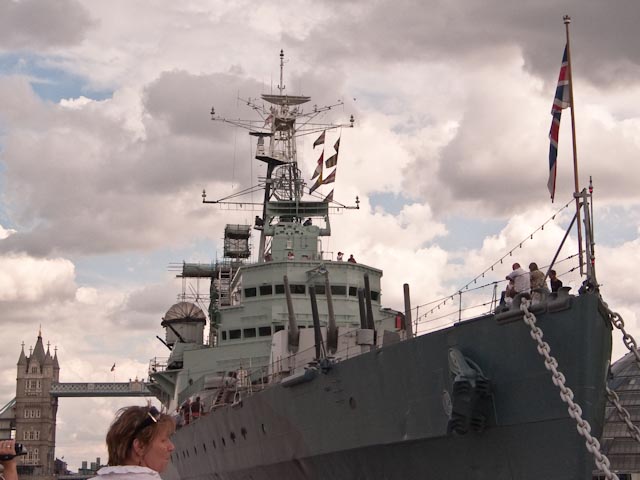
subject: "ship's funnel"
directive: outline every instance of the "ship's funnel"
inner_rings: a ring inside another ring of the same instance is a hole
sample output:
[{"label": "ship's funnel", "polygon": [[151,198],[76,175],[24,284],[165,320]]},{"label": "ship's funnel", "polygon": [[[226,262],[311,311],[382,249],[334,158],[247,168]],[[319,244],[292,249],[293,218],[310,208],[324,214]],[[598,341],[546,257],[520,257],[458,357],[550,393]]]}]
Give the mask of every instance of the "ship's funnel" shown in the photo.
[{"label": "ship's funnel", "polygon": [[167,312],[163,318],[161,325],[166,328],[166,343],[170,348],[177,342],[202,344],[204,328],[206,323],[206,317],[203,311],[196,305],[190,302],[180,302],[173,305]]}]

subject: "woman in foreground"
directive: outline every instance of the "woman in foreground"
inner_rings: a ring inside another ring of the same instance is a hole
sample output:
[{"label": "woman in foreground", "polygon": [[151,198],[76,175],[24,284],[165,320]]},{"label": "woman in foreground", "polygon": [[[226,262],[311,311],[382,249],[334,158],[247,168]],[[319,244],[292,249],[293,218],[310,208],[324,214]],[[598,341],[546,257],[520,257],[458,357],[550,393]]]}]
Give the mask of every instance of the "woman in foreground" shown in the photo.
[{"label": "woman in foreground", "polygon": [[160,413],[155,407],[130,406],[120,409],[107,434],[106,439],[108,450],[108,466],[100,469],[92,480],[160,480],[160,473],[167,467],[171,454],[175,448],[169,437],[175,432],[175,425],[173,419],[168,415]]}]

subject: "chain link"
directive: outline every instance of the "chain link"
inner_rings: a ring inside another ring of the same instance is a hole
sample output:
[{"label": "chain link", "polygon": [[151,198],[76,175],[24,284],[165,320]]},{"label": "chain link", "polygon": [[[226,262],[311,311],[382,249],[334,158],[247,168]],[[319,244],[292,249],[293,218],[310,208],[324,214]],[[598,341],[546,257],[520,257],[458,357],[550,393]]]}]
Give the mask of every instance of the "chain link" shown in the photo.
[{"label": "chain link", "polygon": [[[625,324],[620,314],[611,310],[606,302],[602,301],[611,322],[616,328],[620,329],[623,335],[623,342],[629,351],[633,353],[635,358],[636,363],[640,369],[640,354],[638,351],[637,344],[632,335],[625,330]],[[619,418],[626,423],[630,436],[640,443],[640,428],[632,423],[630,413],[621,405],[619,397],[616,392],[607,387],[607,397],[610,403],[612,403],[616,409]]]},{"label": "chain link", "polygon": [[620,329],[623,335],[623,342],[629,351],[633,353],[638,367],[640,367],[640,354],[638,350],[636,341],[631,334],[628,333],[625,329],[625,324],[620,314],[611,310],[608,306],[606,302],[602,301],[603,304],[609,316],[611,322],[616,328]]},{"label": "chain link", "polygon": [[630,434],[636,441],[640,443],[640,428],[632,423],[630,413],[621,405],[619,397],[615,391],[610,389],[607,386],[607,395],[608,399],[615,407],[617,411],[619,418],[626,423],[628,429]]},{"label": "chain link", "polygon": [[544,356],[544,362],[546,369],[552,372],[552,381],[560,390],[560,396],[563,401],[568,404],[568,413],[577,422],[577,431],[586,439],[585,444],[587,449],[595,458],[595,462],[597,466],[605,475],[608,480],[619,480],[618,476],[610,470],[610,461],[601,451],[599,441],[590,434],[591,428],[588,422],[582,418],[582,410],[580,406],[573,401],[574,395],[571,389],[565,385],[566,379],[562,372],[558,370],[558,363],[554,356],[550,356],[550,347],[548,343],[543,340],[543,332],[536,324],[536,318],[534,314],[528,310],[530,300],[524,299],[521,304],[521,309],[524,313],[524,321],[531,329],[530,335],[537,343],[537,349],[540,355]]}]

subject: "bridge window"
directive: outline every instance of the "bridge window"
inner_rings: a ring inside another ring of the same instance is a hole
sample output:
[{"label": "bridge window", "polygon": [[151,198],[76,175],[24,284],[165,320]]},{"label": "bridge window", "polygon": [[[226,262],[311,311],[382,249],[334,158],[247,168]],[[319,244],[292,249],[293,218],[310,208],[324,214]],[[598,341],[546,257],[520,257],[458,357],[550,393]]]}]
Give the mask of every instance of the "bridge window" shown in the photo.
[{"label": "bridge window", "polygon": [[304,295],[306,291],[306,288],[304,284],[291,284],[289,285],[291,294],[300,294]]},{"label": "bridge window", "polygon": [[247,328],[243,330],[243,334],[244,338],[252,338],[256,337],[256,329],[254,328]]},{"label": "bridge window", "polygon": [[225,340],[227,340],[227,331],[222,331],[222,338],[223,342]]},{"label": "bridge window", "polygon": [[275,325],[274,330],[276,332],[283,330],[284,330],[284,326],[282,325]]},{"label": "bridge window", "polygon": [[41,392],[42,388],[41,384],[41,380],[31,379],[30,379],[26,381],[26,393],[37,393]]},{"label": "bridge window", "polygon": [[349,296],[357,297],[357,287],[351,286],[350,288],[349,286],[348,292]]},{"label": "bridge window", "polygon": [[39,463],[39,450],[38,448],[29,449],[29,450],[27,454],[26,463],[35,463],[35,464]]},{"label": "bridge window", "polygon": [[23,440],[40,440],[40,431],[36,430],[30,430],[28,431],[24,431],[23,434]]},{"label": "bridge window", "polygon": [[379,292],[373,291],[371,291],[371,297],[372,301],[378,301],[379,299]]},{"label": "bridge window", "polygon": [[241,338],[241,331],[240,329],[236,329],[234,330],[230,330],[229,333],[229,339],[237,339]]},{"label": "bridge window", "polygon": [[276,285],[275,286],[275,294],[284,294],[285,292],[284,285],[282,284],[278,284]]},{"label": "bridge window", "polygon": [[41,410],[37,408],[25,408],[24,413],[24,418],[40,418],[41,414]]},{"label": "bridge window", "polygon": [[269,336],[271,335],[271,327],[269,326],[258,327],[258,333],[260,337]]},{"label": "bridge window", "polygon": [[263,285],[259,287],[259,290],[260,296],[272,295],[273,291],[273,286],[271,285]]},{"label": "bridge window", "polygon": [[257,291],[256,287],[248,287],[250,288],[245,288],[244,292],[245,298],[253,297],[257,296]]},{"label": "bridge window", "polygon": [[331,293],[334,295],[346,295],[347,291],[347,290],[346,286],[342,285],[332,285],[331,288]]}]

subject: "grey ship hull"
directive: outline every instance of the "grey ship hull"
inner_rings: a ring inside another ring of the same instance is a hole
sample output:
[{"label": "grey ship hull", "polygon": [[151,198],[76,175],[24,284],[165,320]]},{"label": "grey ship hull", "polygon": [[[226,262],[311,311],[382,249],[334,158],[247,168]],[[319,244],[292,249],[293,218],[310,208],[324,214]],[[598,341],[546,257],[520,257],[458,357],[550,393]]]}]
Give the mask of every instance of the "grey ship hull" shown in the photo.
[{"label": "grey ship hull", "polygon": [[[312,380],[292,386],[275,385],[246,398],[234,406],[222,407],[175,432],[174,445],[171,470],[183,480],[350,479],[519,479],[589,479],[595,465],[548,372],[521,315],[510,319],[489,315],[345,360]],[[588,294],[567,299],[565,307],[548,304],[536,317],[579,406],[597,438],[602,430],[605,402],[604,390],[611,349],[611,329],[597,296]],[[448,432],[449,412],[443,399],[452,396],[456,405],[448,359],[449,348],[456,348],[479,366],[492,384],[486,426],[482,432],[470,431],[464,435]]]}]

